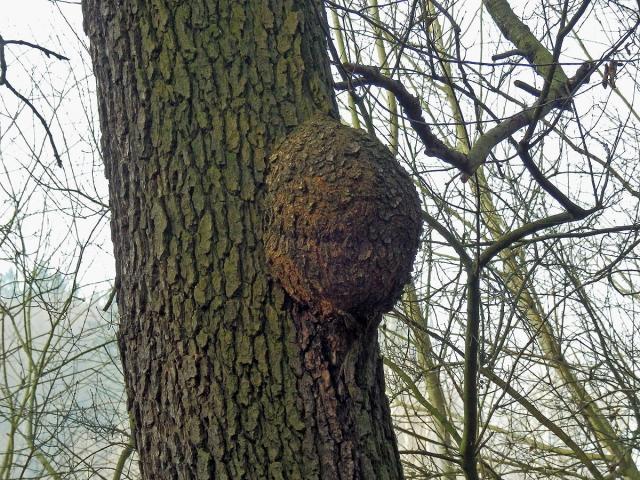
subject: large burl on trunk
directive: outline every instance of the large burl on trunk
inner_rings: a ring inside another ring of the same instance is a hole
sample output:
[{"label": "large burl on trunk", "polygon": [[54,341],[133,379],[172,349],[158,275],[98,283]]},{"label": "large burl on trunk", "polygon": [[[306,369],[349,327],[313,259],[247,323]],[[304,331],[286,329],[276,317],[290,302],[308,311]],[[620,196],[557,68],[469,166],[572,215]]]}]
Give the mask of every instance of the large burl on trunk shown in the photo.
[{"label": "large burl on trunk", "polygon": [[[400,479],[402,472],[384,387],[383,372],[374,328],[364,330],[352,313],[333,313],[331,322],[317,310],[288,297],[280,285],[268,276],[263,242],[264,186],[267,161],[274,146],[297,126],[318,112],[336,115],[323,29],[323,5],[319,0],[121,0],[113,1],[83,0],[83,11],[96,75],[104,162],[109,186],[120,320],[119,343],[136,446],[144,479]],[[380,313],[369,313],[368,325],[376,325]],[[344,360],[346,350],[355,352]]]},{"label": "large burl on trunk", "polygon": [[266,202],[268,219],[265,235],[265,249],[271,271],[291,296],[322,316],[348,313],[363,317],[390,310],[401,294],[403,286],[409,279],[419,242],[422,223],[419,198],[409,176],[402,169],[387,148],[361,130],[350,128],[327,116],[315,115],[286,137],[270,158]]}]

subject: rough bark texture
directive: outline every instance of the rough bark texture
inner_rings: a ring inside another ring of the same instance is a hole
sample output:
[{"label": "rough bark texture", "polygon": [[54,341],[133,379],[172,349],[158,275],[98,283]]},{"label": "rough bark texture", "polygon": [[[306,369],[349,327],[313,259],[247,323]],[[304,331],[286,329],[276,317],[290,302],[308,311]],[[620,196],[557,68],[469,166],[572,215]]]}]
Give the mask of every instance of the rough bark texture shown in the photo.
[{"label": "rough bark texture", "polygon": [[112,1],[84,0],[83,7],[97,81],[104,161],[109,184],[121,323],[119,338],[130,410],[143,479],[401,478],[401,471],[386,398],[375,332],[376,316],[354,327],[346,316],[327,325],[287,298],[283,290],[267,278],[262,241],[262,204],[265,161],[274,142],[314,112],[335,112],[318,4],[313,0],[124,0]]},{"label": "rough bark texture", "polygon": [[365,316],[390,310],[401,295],[403,287],[409,280],[421,234],[422,216],[419,198],[409,175],[404,172],[388,149],[363,131],[345,126],[327,115],[315,115],[297,128],[280,143],[270,158],[266,200],[267,222],[264,238],[267,260],[272,273],[292,297],[325,316],[346,313]]}]

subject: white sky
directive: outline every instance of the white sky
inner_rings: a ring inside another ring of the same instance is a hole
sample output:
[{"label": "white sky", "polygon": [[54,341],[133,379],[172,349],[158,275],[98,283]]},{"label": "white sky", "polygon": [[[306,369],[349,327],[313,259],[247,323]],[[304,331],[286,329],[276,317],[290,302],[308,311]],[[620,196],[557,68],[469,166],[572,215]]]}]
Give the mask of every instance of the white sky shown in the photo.
[{"label": "white sky", "polygon": [[[9,196],[33,191],[28,203],[28,211],[44,213],[26,216],[22,221],[28,253],[38,260],[62,271],[69,271],[81,246],[91,239],[91,245],[86,251],[82,277],[80,281],[84,285],[113,278],[114,273],[108,219],[95,213],[101,209],[99,205],[74,194],[71,201],[68,193],[54,190],[61,187],[77,190],[103,203],[107,203],[107,186],[96,145],[99,137],[95,107],[94,83],[82,25],[81,6],[77,3],[49,2],[45,0],[0,0],[2,14],[0,18],[0,33],[5,39],[22,40],[38,44],[68,57],[69,62],[52,59],[27,47],[7,46],[8,79],[19,92],[31,99],[48,121],[52,121],[51,129],[62,157],[63,169],[56,167],[52,150],[41,125],[35,123],[33,115],[5,88],[0,87],[0,164],[5,168],[0,173],[0,184],[8,190],[0,191],[0,225],[5,224],[15,211]],[[6,261],[0,261],[0,273],[12,266]],[[0,256],[6,258],[9,249],[6,244],[0,251]],[[40,256],[33,255],[39,249]],[[78,200],[89,207],[83,207]]]}]

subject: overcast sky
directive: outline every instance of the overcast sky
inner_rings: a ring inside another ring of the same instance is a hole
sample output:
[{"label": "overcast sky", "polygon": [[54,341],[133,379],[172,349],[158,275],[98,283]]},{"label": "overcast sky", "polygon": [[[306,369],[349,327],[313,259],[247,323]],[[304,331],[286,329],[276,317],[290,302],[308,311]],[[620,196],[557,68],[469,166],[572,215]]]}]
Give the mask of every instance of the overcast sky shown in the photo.
[{"label": "overcast sky", "polygon": [[[5,40],[22,40],[38,44],[68,57],[68,62],[53,59],[26,47],[14,46],[7,47],[8,79],[20,93],[31,99],[49,123],[63,162],[63,168],[58,168],[44,130],[34,119],[33,115],[5,88],[0,87],[0,160],[3,167],[0,176],[0,225],[5,224],[14,213],[15,205],[10,199],[26,192],[33,192],[28,201],[22,198],[29,215],[23,215],[21,223],[29,255],[34,257],[33,261],[69,272],[81,247],[90,242],[84,254],[91,261],[85,263],[81,280],[84,285],[113,278],[113,266],[108,221],[100,212],[100,203],[107,204],[107,186],[97,148],[99,134],[96,121],[94,82],[82,26],[80,3],[54,3],[44,0],[0,0],[3,4],[0,19],[0,33]],[[81,191],[82,195],[59,192],[60,187]],[[0,273],[11,267],[10,262],[0,260]],[[0,256],[6,259],[8,252],[6,246],[0,249]],[[87,201],[83,195],[90,197],[95,201]]]}]

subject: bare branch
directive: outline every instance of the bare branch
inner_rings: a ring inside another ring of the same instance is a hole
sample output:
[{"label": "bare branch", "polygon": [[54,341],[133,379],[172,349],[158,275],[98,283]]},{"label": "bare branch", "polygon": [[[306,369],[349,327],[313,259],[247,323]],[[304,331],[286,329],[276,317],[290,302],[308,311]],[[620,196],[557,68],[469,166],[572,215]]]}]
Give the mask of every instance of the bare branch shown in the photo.
[{"label": "bare branch", "polygon": [[[408,91],[401,82],[390,78],[384,75],[375,67],[347,63],[343,65],[345,71],[361,76],[355,79],[356,84],[367,84],[384,88],[394,93],[410,123],[425,146],[425,153],[430,156],[436,157],[454,166],[463,172],[468,172],[469,163],[465,155],[448,147],[432,133],[431,129],[424,119],[419,100]],[[346,90],[352,87],[348,81],[335,84],[335,88],[339,90]]]}]

